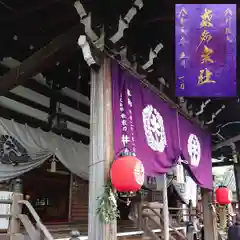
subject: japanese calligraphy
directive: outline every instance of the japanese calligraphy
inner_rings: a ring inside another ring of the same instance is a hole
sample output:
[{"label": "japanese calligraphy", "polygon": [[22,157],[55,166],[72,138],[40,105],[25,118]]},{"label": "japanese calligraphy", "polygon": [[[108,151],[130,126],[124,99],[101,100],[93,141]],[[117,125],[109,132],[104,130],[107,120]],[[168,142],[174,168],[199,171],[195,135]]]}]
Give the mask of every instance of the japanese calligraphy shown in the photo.
[{"label": "japanese calligraphy", "polygon": [[126,119],[122,119],[122,123],[121,121],[122,125],[123,126],[125,126],[123,127],[127,126],[127,122]]},{"label": "japanese calligraphy", "polygon": [[211,59],[211,54],[215,53],[214,52],[213,50],[209,48],[205,45],[204,44],[204,49],[202,54],[201,55],[201,64],[207,63],[211,63],[215,62]]},{"label": "japanese calligraphy", "polygon": [[120,98],[120,112],[121,126],[122,134],[121,141],[125,149],[125,146],[126,148],[129,141],[130,141],[128,136],[127,133],[128,128],[127,123],[127,116],[126,116],[124,107],[123,102],[123,98],[121,93]]},{"label": "japanese calligraphy", "polygon": [[[211,57],[214,52],[209,46],[208,48],[208,44],[213,38],[209,31],[206,30],[206,28],[210,28],[213,27],[212,19],[213,15],[213,13],[211,9],[206,8],[205,7],[204,12],[201,16],[201,19],[200,28],[204,28],[200,36],[200,43],[197,48],[198,49],[202,43],[204,43],[203,50],[203,51],[200,56],[201,58],[201,64],[210,64],[214,63],[214,61]],[[206,68],[201,70],[200,69],[200,73],[198,77],[198,81],[197,83],[198,85],[202,85],[206,83],[215,83],[215,81],[213,80],[211,80],[212,72]]]},{"label": "japanese calligraphy", "polygon": [[130,98],[128,98],[128,104],[131,108],[132,106],[132,102]]},{"label": "japanese calligraphy", "polygon": [[127,132],[127,128],[128,129],[126,124],[125,126],[124,124],[124,127],[122,124],[122,131]]},{"label": "japanese calligraphy", "polygon": [[228,34],[231,35],[232,33],[232,29],[230,28],[225,28],[225,34],[228,35]]},{"label": "japanese calligraphy", "polygon": [[124,112],[123,102],[122,95],[120,95],[120,111],[121,113]]},{"label": "japanese calligraphy", "polygon": [[232,36],[231,35],[227,35],[226,38],[228,42],[232,43],[233,39],[232,41]]},{"label": "japanese calligraphy", "polygon": [[186,46],[184,45],[188,43],[188,41],[184,38],[186,37],[182,36],[180,38],[179,45],[184,46]]},{"label": "japanese calligraphy", "polygon": [[186,35],[187,36],[188,31],[183,27],[185,26],[181,26],[180,29],[180,31],[182,35]]},{"label": "japanese calligraphy", "polygon": [[205,8],[204,12],[201,16],[202,20],[200,26],[201,28],[206,27],[213,27],[212,18],[212,10]]},{"label": "japanese calligraphy", "polygon": [[121,140],[123,144],[124,147],[126,147],[130,141],[129,137],[128,136],[128,135],[123,134]]},{"label": "japanese calligraphy", "polygon": [[126,114],[124,113],[121,114],[121,119],[126,119]]},{"label": "japanese calligraphy", "polygon": [[186,60],[187,58],[184,52],[181,52],[180,57],[180,65],[184,67],[185,69],[186,67]]},{"label": "japanese calligraphy", "polygon": [[199,45],[198,45],[196,50],[198,50],[198,49],[202,43],[210,43],[208,42],[212,40],[212,35],[206,30],[204,30],[201,34],[200,38],[200,42]]},{"label": "japanese calligraphy", "polygon": [[130,140],[131,138],[132,150],[134,154],[136,151],[135,143],[134,132],[133,118],[132,113],[132,106],[133,108],[132,101],[132,95],[130,90],[128,88],[127,90],[127,94],[128,98],[127,103],[128,101],[129,112],[130,128],[131,135]]},{"label": "japanese calligraphy", "polygon": [[180,19],[180,23],[183,24],[185,20],[185,18],[188,14],[185,8],[181,8],[180,13],[179,12],[178,18]]},{"label": "japanese calligraphy", "polygon": [[182,46],[184,46],[187,42],[188,41],[184,38],[187,36],[187,31],[185,29],[184,25],[186,18],[188,14],[185,8],[181,8],[180,12],[178,16],[178,17],[180,20],[180,31],[181,33],[180,40],[179,44]]},{"label": "japanese calligraphy", "polygon": [[180,85],[180,89],[184,90],[185,86],[183,80],[184,82],[184,76],[179,77],[177,78],[181,81]]},{"label": "japanese calligraphy", "polygon": [[180,85],[180,89],[184,90],[185,87],[184,83],[181,83]]},{"label": "japanese calligraphy", "polygon": [[216,81],[211,79],[212,73],[211,71],[206,68],[201,70],[200,69],[200,73],[198,77],[198,85],[202,85],[208,83],[216,83]]},{"label": "japanese calligraphy", "polygon": [[224,13],[225,15],[225,20],[226,24],[231,23],[232,19],[232,13],[231,9],[226,9]]},{"label": "japanese calligraphy", "polygon": [[231,29],[232,25],[232,10],[230,9],[226,9],[224,13],[225,17],[225,21],[226,25],[225,32],[226,38],[228,42],[232,43],[232,27]]},{"label": "japanese calligraphy", "polygon": [[[187,62],[188,58],[186,54],[184,48],[186,44],[188,44],[187,38],[188,36],[188,31],[186,30],[184,25],[187,19],[188,15],[188,13],[186,9],[182,7],[179,12],[178,17],[180,21],[180,39],[179,44],[182,48],[183,47],[182,51],[179,56],[180,66],[184,68],[188,67],[187,66]],[[180,85],[180,89],[184,89],[184,87],[182,87],[182,84],[184,85],[184,83],[182,83]]]},{"label": "japanese calligraphy", "polygon": [[201,42],[205,42],[209,43],[210,40],[212,40],[212,37],[210,33],[206,30],[204,30],[201,34],[200,38]]}]

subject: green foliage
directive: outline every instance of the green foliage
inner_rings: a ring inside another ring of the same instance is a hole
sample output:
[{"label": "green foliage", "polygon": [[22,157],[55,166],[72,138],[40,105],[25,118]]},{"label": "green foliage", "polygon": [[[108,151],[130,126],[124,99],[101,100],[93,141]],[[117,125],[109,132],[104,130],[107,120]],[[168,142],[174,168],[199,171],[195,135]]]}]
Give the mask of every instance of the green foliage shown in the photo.
[{"label": "green foliage", "polygon": [[108,179],[104,187],[104,191],[103,194],[99,197],[97,199],[99,202],[99,206],[97,210],[97,214],[99,215],[101,221],[106,224],[110,224],[113,221],[119,217],[119,211],[117,207],[117,198],[118,200],[117,192],[114,190],[113,189],[112,184],[110,179]]}]

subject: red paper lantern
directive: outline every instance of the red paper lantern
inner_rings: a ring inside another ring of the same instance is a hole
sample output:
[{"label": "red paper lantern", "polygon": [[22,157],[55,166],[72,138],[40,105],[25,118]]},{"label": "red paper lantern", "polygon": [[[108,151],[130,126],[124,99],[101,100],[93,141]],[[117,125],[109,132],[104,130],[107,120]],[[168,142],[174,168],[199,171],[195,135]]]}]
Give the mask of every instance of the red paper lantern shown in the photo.
[{"label": "red paper lantern", "polygon": [[232,194],[230,190],[226,187],[224,186],[220,186],[220,187],[216,189],[216,202],[221,205],[226,205],[230,203],[231,203],[232,199]]},{"label": "red paper lantern", "polygon": [[141,189],[142,186],[144,182],[144,168],[142,162],[134,156],[123,156],[113,162],[111,169],[111,178],[112,184],[116,189],[117,191],[122,192],[135,192]]}]

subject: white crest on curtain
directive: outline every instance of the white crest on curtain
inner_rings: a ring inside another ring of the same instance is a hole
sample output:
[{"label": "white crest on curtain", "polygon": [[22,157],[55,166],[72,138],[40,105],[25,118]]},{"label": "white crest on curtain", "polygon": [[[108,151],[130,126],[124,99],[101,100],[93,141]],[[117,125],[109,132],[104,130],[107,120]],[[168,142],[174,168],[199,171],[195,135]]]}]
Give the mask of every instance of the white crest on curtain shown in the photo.
[{"label": "white crest on curtain", "polygon": [[193,134],[190,134],[188,139],[187,150],[188,148],[188,153],[190,157],[190,165],[196,167],[198,167],[201,157],[201,145],[199,140],[197,136]]},{"label": "white crest on curtain", "polygon": [[0,182],[9,179],[14,178],[39,166],[52,156],[55,155],[63,165],[73,173],[83,178],[88,178],[89,147],[81,143],[78,143],[72,140],[66,139],[51,132],[45,132],[39,128],[32,128],[27,125],[20,124],[13,121],[0,118]]},{"label": "white crest on curtain", "polygon": [[143,110],[142,113],[143,125],[147,142],[148,145],[153,151],[157,151],[162,153],[164,151],[167,144],[166,133],[165,134],[164,122],[163,118],[159,112],[151,105],[147,105]]}]

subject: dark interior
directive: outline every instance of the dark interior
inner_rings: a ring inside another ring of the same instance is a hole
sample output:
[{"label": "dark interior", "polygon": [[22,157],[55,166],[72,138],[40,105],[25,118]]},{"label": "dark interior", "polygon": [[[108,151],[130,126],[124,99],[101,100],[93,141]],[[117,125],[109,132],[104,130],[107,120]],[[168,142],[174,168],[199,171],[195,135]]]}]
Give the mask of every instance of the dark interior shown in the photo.
[{"label": "dark interior", "polygon": [[40,217],[44,223],[64,222],[68,222],[69,197],[69,192],[70,176],[69,172],[65,169],[60,172],[51,173],[46,169],[50,169],[50,164],[48,161],[47,163],[38,168],[31,171],[27,173],[23,176],[23,191],[25,198],[29,198],[29,200]]}]

